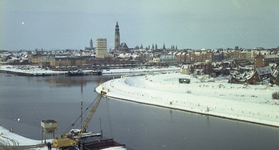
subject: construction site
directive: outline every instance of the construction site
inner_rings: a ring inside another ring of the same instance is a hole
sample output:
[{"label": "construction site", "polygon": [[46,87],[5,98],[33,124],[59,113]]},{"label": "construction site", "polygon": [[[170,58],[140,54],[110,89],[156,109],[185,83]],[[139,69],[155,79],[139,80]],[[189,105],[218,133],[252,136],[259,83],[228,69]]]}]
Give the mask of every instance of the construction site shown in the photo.
[{"label": "construction site", "polygon": [[[121,144],[117,142],[112,138],[107,138],[103,136],[103,130],[99,133],[87,131],[88,126],[97,110],[99,104],[102,98],[105,98],[106,92],[102,91],[96,98],[92,103],[93,105],[91,109],[87,109],[91,106],[91,105],[86,108],[84,112],[82,109],[82,101],[81,104],[81,114],[79,118],[65,130],[70,132],[58,136],[58,122],[54,120],[41,120],[41,143],[32,145],[19,145],[19,142],[11,138],[6,137],[1,134],[1,138],[5,138],[8,142],[0,141],[0,149],[7,150],[11,150],[11,149],[15,150],[36,149],[47,149],[51,150],[51,149],[74,150],[96,150],[109,148],[116,147],[119,149],[127,149],[125,144]],[[79,119],[81,122],[81,128],[72,129],[72,128]],[[86,117],[84,122],[82,122],[82,116],[88,110],[90,111]],[[51,135],[52,140],[46,138],[47,135]],[[12,132],[11,128],[8,132]]]}]

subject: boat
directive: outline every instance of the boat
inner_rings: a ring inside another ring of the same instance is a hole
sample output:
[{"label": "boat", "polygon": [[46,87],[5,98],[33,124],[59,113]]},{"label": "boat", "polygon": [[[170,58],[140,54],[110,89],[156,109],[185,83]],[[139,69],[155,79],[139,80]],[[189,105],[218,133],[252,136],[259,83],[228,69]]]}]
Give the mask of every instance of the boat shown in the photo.
[{"label": "boat", "polygon": [[[110,138],[103,137],[101,133],[94,133],[87,131],[83,133],[79,141],[80,145],[77,147],[81,148],[82,147],[86,149],[91,150],[103,149],[115,147],[116,149],[116,147],[120,150],[127,150],[127,148],[125,144],[121,144],[117,142]],[[79,134],[81,130],[79,129],[71,129],[70,132],[73,135],[74,139],[77,139]]]},{"label": "boat", "polygon": [[92,73],[94,75],[102,75],[102,71],[100,70],[92,70],[91,74]]},{"label": "boat", "polygon": [[84,74],[84,72],[80,69],[76,70],[78,71],[68,71],[68,74],[66,75],[71,76],[83,76]]},{"label": "boat", "polygon": [[[81,139],[84,138],[93,137],[102,136],[102,134],[100,133],[93,133],[89,131],[84,131],[86,132],[82,133]],[[71,129],[70,132],[74,137],[75,139],[78,138],[78,134],[79,134],[81,130],[79,129]]]}]

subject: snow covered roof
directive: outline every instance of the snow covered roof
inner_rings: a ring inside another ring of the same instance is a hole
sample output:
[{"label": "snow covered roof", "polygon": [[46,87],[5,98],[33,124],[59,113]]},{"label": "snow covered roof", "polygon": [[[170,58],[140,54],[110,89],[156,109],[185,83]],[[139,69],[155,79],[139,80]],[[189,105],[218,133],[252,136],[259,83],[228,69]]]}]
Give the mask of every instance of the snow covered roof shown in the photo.
[{"label": "snow covered roof", "polygon": [[161,55],[160,58],[176,58],[176,56],[171,54],[167,55]]},{"label": "snow covered roof", "polygon": [[256,72],[257,71],[259,75],[271,74],[272,72],[271,67],[269,66],[265,66],[267,67],[256,68]]},{"label": "snow covered roof", "polygon": [[131,56],[131,54],[129,53],[121,54],[123,53],[119,54],[119,56],[118,57],[122,58],[126,58]]},{"label": "snow covered roof", "polygon": [[132,57],[135,58],[140,56],[136,54],[133,54]]},{"label": "snow covered roof", "polygon": [[12,60],[21,60],[19,58],[15,57],[11,57]]},{"label": "snow covered roof", "polygon": [[272,59],[279,58],[279,56],[277,55],[263,55],[265,59]]},{"label": "snow covered roof", "polygon": [[55,56],[55,58],[67,58],[67,56]]}]

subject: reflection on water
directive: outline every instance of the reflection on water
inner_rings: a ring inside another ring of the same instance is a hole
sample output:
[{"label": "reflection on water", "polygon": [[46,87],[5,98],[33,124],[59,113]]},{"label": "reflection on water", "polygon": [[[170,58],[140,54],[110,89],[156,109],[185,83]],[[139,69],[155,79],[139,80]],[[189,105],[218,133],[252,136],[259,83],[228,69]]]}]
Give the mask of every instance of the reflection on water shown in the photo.
[{"label": "reflection on water", "polygon": [[36,78],[36,82],[44,82],[51,83],[50,87],[65,87],[78,86],[82,86],[82,87],[87,85],[87,84],[91,82],[97,83],[97,85],[101,84],[114,77],[114,78],[118,78],[121,76],[117,75],[113,75],[115,76],[76,76],[72,77],[66,76],[60,76],[42,77],[27,77],[27,79],[29,82],[34,79],[30,79],[32,78]]},{"label": "reflection on water", "polygon": [[86,86],[87,82],[92,82],[92,80],[82,79],[84,78],[79,79],[81,78],[74,80],[73,80],[70,78],[53,78],[49,79],[44,80],[49,83],[55,84],[57,86],[68,86],[66,87],[73,86]]}]

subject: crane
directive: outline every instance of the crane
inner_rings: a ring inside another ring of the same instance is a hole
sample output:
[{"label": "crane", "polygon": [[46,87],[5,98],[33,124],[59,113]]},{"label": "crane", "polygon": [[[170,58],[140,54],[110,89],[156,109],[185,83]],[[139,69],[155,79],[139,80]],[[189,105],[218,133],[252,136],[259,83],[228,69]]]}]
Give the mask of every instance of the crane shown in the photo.
[{"label": "crane", "polygon": [[107,94],[105,91],[101,91],[101,92],[96,102],[91,109],[85,121],[83,126],[82,126],[81,130],[78,135],[77,138],[73,138],[75,137],[70,133],[62,134],[60,138],[56,139],[53,139],[53,147],[55,148],[68,149],[68,148],[70,149],[76,146],[77,146],[79,141],[82,136],[82,135],[86,130],[86,129],[91,121],[92,117],[93,117],[100,102],[104,95]]}]

